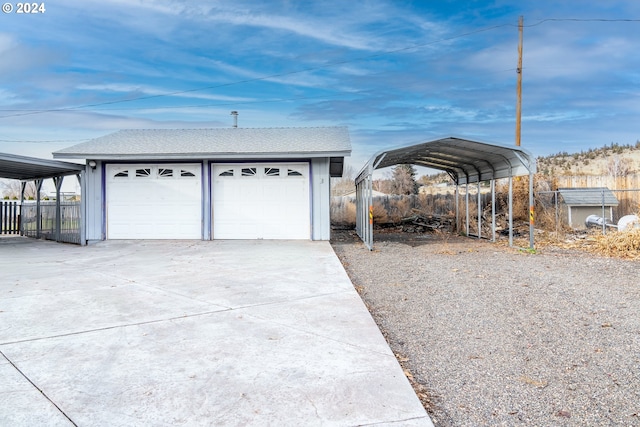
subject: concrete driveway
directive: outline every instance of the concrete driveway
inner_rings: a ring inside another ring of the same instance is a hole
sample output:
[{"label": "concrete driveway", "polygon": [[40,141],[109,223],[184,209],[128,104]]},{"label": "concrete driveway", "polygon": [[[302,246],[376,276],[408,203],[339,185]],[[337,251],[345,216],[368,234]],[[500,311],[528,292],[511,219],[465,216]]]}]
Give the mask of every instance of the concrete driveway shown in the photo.
[{"label": "concrete driveway", "polygon": [[397,362],[355,290],[328,242],[292,241],[111,241],[85,247],[13,237],[0,239],[0,425],[77,425],[81,426],[182,425],[258,426],[279,425],[383,425],[428,426],[432,425]]}]

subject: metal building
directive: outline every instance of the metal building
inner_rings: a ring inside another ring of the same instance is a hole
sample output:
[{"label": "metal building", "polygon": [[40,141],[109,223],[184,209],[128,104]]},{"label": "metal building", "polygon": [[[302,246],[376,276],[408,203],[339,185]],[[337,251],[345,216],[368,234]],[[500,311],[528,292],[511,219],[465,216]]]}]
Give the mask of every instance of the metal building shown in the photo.
[{"label": "metal building", "polygon": [[[380,151],[372,156],[360,172],[356,179],[357,210],[356,225],[357,233],[369,249],[373,249],[373,238],[372,187],[374,170],[401,164],[411,164],[444,171],[450,176],[456,186],[456,200],[458,200],[459,186],[465,186],[467,190],[470,184],[476,184],[478,188],[478,200],[481,196],[480,185],[483,181],[490,181],[492,200],[492,239],[495,239],[495,180],[504,178],[509,180],[509,242],[513,244],[512,225],[512,177],[529,175],[530,235],[530,247],[533,248],[533,176],[536,171],[536,161],[531,153],[519,147],[507,146],[480,142],[454,137],[446,137],[430,141]],[[477,222],[479,231],[481,222],[481,203],[478,202]],[[469,210],[467,209],[466,221],[467,235],[469,235]],[[469,191],[466,191],[465,199],[468,208]],[[456,216],[459,216],[459,209],[456,203]],[[479,232],[477,238],[481,237]]]}]

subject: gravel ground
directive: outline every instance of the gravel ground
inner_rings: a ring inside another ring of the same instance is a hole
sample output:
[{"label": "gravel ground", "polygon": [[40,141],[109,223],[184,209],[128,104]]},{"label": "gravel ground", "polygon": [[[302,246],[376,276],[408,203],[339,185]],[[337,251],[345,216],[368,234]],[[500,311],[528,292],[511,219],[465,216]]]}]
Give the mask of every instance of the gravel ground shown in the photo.
[{"label": "gravel ground", "polygon": [[549,248],[533,253],[510,248],[505,245],[457,237],[377,235],[373,252],[368,251],[352,231],[334,232],[333,247],[393,350],[403,365],[436,426],[513,426],[640,426],[640,262],[600,257],[577,251]]}]

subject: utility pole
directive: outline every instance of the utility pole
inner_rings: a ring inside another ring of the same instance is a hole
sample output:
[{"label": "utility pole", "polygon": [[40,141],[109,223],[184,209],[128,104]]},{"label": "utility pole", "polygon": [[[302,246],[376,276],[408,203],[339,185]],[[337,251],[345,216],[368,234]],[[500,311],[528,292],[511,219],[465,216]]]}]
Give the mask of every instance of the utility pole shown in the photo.
[{"label": "utility pole", "polygon": [[515,145],[520,147],[521,143],[521,113],[522,91],[522,67],[523,45],[523,16],[520,16],[518,25],[519,33],[518,54],[517,77],[517,92],[516,115],[516,126]]}]

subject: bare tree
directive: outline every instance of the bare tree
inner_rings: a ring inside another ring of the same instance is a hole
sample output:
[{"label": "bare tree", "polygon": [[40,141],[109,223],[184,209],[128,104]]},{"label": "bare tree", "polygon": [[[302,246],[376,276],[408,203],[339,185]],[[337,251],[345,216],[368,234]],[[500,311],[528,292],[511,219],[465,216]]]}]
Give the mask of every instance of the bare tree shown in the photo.
[{"label": "bare tree", "polygon": [[386,194],[390,194],[393,193],[393,181],[390,179],[377,179],[372,182],[372,186],[373,190]]},{"label": "bare tree", "polygon": [[609,160],[607,164],[607,173],[615,178],[627,176],[630,172],[632,168],[632,163],[630,159],[626,158],[621,158],[620,156],[616,155]]},{"label": "bare tree", "polygon": [[[11,199],[19,199],[21,191],[21,182],[16,180],[8,180],[0,183],[1,187],[2,187],[3,197]],[[24,198],[27,199],[35,199],[37,193],[35,184],[33,181],[29,181],[25,187]],[[41,192],[41,197],[45,194]]]},{"label": "bare tree", "polygon": [[355,191],[355,172],[354,168],[350,164],[344,168],[342,177],[338,178],[331,178],[331,196],[340,196]]}]

